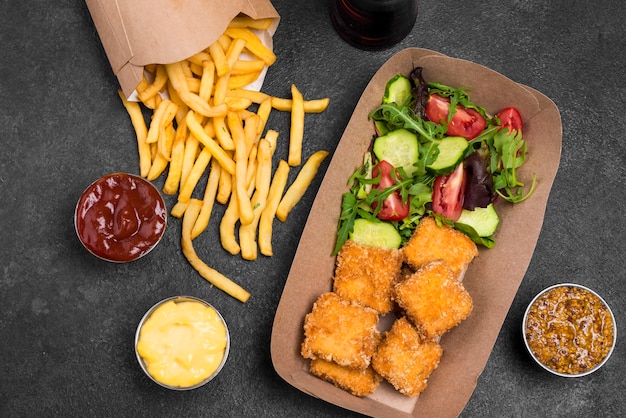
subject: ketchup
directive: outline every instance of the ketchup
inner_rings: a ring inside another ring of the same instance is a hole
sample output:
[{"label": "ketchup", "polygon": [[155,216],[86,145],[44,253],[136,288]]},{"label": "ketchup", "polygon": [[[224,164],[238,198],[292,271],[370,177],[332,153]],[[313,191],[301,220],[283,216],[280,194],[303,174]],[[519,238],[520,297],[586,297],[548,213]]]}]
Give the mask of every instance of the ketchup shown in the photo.
[{"label": "ketchup", "polygon": [[75,215],[75,225],[78,236],[85,248],[95,255],[106,260],[116,262],[126,262],[136,260],[151,250],[161,239],[167,223],[167,213],[163,199],[158,190],[148,181],[138,176],[124,173],[114,173],[100,178],[89,186],[83,193],[77,204]]}]

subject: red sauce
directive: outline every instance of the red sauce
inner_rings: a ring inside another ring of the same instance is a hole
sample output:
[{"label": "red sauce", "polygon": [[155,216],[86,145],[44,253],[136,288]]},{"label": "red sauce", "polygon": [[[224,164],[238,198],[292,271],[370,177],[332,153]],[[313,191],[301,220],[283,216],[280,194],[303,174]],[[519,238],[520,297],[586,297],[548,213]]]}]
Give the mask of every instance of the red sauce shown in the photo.
[{"label": "red sauce", "polygon": [[146,180],[138,176],[122,173],[113,173],[99,179],[89,186],[81,196],[76,208],[75,223],[77,233],[84,246],[95,255],[107,260],[117,262],[126,262],[135,260],[147,253],[157,244],[164,232],[167,220],[167,213],[163,199],[158,190]]}]

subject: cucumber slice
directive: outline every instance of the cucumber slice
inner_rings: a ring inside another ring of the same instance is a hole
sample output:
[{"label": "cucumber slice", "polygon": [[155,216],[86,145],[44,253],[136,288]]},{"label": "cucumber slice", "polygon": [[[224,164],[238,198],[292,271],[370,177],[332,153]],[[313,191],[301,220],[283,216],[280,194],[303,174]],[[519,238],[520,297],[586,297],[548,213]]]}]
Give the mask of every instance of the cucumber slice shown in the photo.
[{"label": "cucumber slice", "polygon": [[467,139],[459,136],[444,137],[438,145],[439,152],[435,161],[426,167],[434,174],[437,175],[448,174],[453,171],[456,166],[463,160],[466,151],[469,145]]},{"label": "cucumber slice", "polygon": [[455,223],[470,227],[481,237],[487,237],[492,236],[495,232],[499,223],[499,217],[492,202],[485,208],[478,207],[471,211],[464,209],[460,217]]},{"label": "cucumber slice", "polygon": [[373,151],[379,161],[385,160],[396,168],[402,167],[405,171],[407,175],[412,176],[417,168],[415,165],[418,161],[419,157],[419,148],[417,136],[413,133],[405,129],[398,129],[378,137],[374,140]]},{"label": "cucumber slice", "polygon": [[384,104],[395,103],[398,105],[404,105],[411,96],[412,92],[412,86],[410,80],[405,76],[401,74],[398,74],[388,81],[382,101]]},{"label": "cucumber slice", "polygon": [[400,247],[402,239],[399,233],[393,225],[389,223],[369,220],[361,218],[354,220],[354,226],[353,231],[350,235],[350,239],[357,243],[370,246],[392,249],[396,249]]}]

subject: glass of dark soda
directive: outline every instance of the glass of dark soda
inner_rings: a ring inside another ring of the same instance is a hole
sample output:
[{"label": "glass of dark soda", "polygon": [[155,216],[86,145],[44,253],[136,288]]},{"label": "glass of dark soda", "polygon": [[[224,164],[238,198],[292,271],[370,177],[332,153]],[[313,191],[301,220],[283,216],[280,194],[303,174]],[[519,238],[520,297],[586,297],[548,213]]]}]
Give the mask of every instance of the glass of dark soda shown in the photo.
[{"label": "glass of dark soda", "polygon": [[332,24],[339,35],[350,44],[364,50],[379,50],[391,47],[405,38],[412,29],[416,21],[418,10],[417,0],[330,0],[330,13]]}]

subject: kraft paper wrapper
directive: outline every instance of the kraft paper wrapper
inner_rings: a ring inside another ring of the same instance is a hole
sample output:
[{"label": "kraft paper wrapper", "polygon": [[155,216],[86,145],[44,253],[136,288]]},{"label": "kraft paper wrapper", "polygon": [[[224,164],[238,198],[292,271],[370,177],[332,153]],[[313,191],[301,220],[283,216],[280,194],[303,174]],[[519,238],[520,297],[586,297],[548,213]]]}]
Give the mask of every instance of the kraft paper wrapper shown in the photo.
[{"label": "kraft paper wrapper", "polygon": [[[371,80],[358,103],[331,161],[314,202],[300,241],[276,314],[272,332],[271,351],[274,366],[278,374],[293,386],[311,395],[345,408],[375,417],[454,417],[459,415],[472,394],[479,376],[484,368],[508,311],[531,260],[542,225],[548,197],[560,161],[562,129],[559,111],[552,101],[532,88],[521,85],[483,66],[423,49],[412,48],[401,51],[384,64]],[[342,196],[348,189],[347,180],[359,165],[374,133],[368,114],[381,102],[386,82],[397,73],[408,74],[414,66],[422,66],[425,79],[459,87],[471,87],[470,98],[493,114],[507,106],[517,106],[524,119],[524,137],[528,144],[528,157],[519,174],[522,181],[530,182],[532,173],[536,173],[538,181],[534,194],[524,202],[514,205],[502,201],[496,205],[502,221],[495,235],[496,244],[493,249],[480,248],[479,255],[468,268],[463,281],[474,302],[474,309],[470,317],[442,337],[441,342],[444,352],[439,367],[431,374],[426,390],[415,399],[399,394],[386,381],[370,396],[360,399],[308,373],[309,361],[301,358],[300,349],[303,338],[303,322],[313,303],[321,293],[331,290],[335,259],[330,255],[334,247]]]},{"label": "kraft paper wrapper", "polygon": [[280,17],[269,0],[142,0],[85,0],[112,68],[119,81],[125,96],[129,97],[142,79],[144,66],[148,64],[162,64],[180,61],[206,48],[222,34],[231,20],[241,13],[253,18],[273,18],[273,23],[269,30],[265,45],[271,48],[271,36],[275,33]]}]

